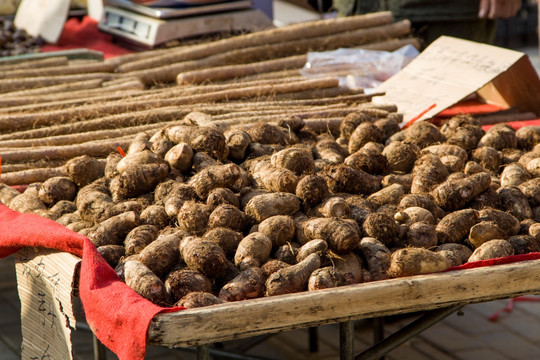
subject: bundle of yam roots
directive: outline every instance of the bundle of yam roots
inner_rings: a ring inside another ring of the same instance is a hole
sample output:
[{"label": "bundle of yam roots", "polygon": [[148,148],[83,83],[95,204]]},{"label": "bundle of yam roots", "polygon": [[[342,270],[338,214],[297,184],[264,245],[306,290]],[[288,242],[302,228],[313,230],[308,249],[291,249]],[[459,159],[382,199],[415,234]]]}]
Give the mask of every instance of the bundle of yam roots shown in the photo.
[{"label": "bundle of yam roots", "polygon": [[[484,131],[472,116],[456,116],[439,127],[424,120],[402,130],[400,117],[398,113],[367,110],[353,112],[342,118],[338,127],[318,133],[305,126],[305,121],[297,116],[284,116],[276,122],[251,123],[220,129],[206,113],[190,113],[184,122],[137,135],[125,152],[111,152],[104,161],[83,155],[66,162],[67,176],[57,176],[28,186],[22,194],[3,184],[0,200],[16,211],[38,213],[88,237],[124,281],[142,296],[162,306],[180,305],[189,308],[247,299],[328,288],[440,271],[468,262],[540,251],[540,144],[540,128],[527,126],[516,131],[503,123]],[[193,125],[194,119],[206,119],[205,126]]]},{"label": "bundle of yam roots", "polygon": [[372,95],[364,94],[361,89],[342,88],[336,78],[304,78],[299,72],[306,63],[308,52],[334,50],[340,47],[360,47],[366,49],[392,51],[409,44],[418,47],[418,40],[410,35],[411,27],[407,20],[395,21],[389,11],[369,14],[301,23],[205,42],[123,55],[103,60],[68,59],[60,57],[0,63],[0,153],[2,157],[1,182],[11,185],[41,182],[52,176],[66,176],[64,163],[73,157],[85,155],[103,159],[119,146],[126,148],[138,133],[155,131],[174,122],[180,122],[188,114],[194,111],[207,113],[224,128],[233,123],[247,123],[255,121],[275,121],[287,114],[300,116],[311,129],[331,121],[337,124],[342,117],[360,107],[369,106]]}]

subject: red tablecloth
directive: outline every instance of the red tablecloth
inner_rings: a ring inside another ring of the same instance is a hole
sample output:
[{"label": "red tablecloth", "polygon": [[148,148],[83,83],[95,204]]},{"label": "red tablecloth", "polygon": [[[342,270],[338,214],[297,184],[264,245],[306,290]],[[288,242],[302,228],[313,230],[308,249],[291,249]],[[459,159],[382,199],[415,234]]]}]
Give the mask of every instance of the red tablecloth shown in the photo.
[{"label": "red tablecloth", "polygon": [[97,26],[97,22],[86,15],[81,21],[77,18],[71,18],[66,21],[62,34],[56,44],[52,45],[45,45],[40,49],[44,52],[83,48],[99,51],[104,53],[104,58],[109,58],[125,54],[133,52],[114,43],[111,35],[100,31]]},{"label": "red tablecloth", "polygon": [[147,329],[152,318],[158,313],[176,311],[182,308],[166,308],[160,307],[143,298],[122,282],[116,273],[101,256],[89,239],[55,222],[34,214],[23,214],[13,211],[0,203],[0,258],[10,255],[23,247],[42,247],[67,252],[82,258],[79,287],[81,301],[83,305],[87,321],[97,338],[110,349],[122,360],[140,360],[144,359],[146,348]]}]

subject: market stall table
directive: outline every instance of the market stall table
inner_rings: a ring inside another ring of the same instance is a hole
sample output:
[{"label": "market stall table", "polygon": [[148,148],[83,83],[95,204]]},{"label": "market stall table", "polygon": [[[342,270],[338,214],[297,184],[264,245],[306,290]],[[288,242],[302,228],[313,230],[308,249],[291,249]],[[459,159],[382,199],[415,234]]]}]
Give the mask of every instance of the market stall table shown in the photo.
[{"label": "market stall table", "polygon": [[[158,315],[151,322],[148,333],[148,344],[172,347],[188,347],[282,331],[302,327],[311,327],[336,322],[342,323],[341,359],[354,359],[352,342],[348,340],[352,328],[349,323],[354,320],[440,309],[426,317],[424,324],[434,323],[467,304],[538,293],[540,288],[540,260],[530,260],[507,263],[520,257],[513,257],[498,259],[502,264],[403,278],[379,281],[337,288],[225,304]],[[380,348],[375,348],[355,359],[375,359],[381,357]],[[414,335],[418,329],[418,325],[407,334]],[[534,259],[540,255],[535,253],[526,256]]]}]

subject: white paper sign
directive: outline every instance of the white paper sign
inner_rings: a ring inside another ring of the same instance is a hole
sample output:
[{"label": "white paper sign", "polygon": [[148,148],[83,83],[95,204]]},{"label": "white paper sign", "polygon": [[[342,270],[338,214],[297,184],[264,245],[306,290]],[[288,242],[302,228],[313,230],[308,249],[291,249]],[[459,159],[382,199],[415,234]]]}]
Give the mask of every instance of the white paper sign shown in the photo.
[{"label": "white paper sign", "polygon": [[15,255],[18,290],[21,303],[21,320],[23,341],[21,351],[21,359],[29,359],[66,360],[73,359],[71,339],[71,328],[75,328],[75,321],[71,299],[72,293],[74,272],[80,259],[70,254],[46,249],[24,248]]},{"label": "white paper sign", "polygon": [[18,8],[14,21],[16,27],[24,29],[32,36],[40,36],[49,43],[56,43],[62,31],[69,12],[70,0],[22,0]]},{"label": "white paper sign", "polygon": [[447,36],[442,36],[430,45],[402,70],[375,89],[376,92],[386,92],[385,96],[375,97],[372,102],[398,105],[398,111],[404,115],[404,124],[424,112],[420,119],[429,118],[472,94],[505,72],[523,57],[524,53]]}]

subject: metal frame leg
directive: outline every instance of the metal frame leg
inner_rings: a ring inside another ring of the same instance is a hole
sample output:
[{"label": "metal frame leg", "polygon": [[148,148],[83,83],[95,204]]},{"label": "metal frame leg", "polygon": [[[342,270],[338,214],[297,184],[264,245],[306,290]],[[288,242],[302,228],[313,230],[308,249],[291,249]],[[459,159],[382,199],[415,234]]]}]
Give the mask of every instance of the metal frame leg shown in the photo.
[{"label": "metal frame leg", "polygon": [[[373,343],[376,344],[383,340],[385,335],[384,334],[384,317],[377,317],[372,319],[373,321]],[[382,357],[378,360],[384,360],[384,357]]]},{"label": "metal frame leg", "polygon": [[354,327],[353,322],[351,319],[350,321],[339,323],[340,345],[340,360],[352,360],[354,357]]},{"label": "metal frame leg", "polygon": [[379,359],[386,354],[397,347],[443,319],[463,306],[464,305],[454,305],[449,307],[430,311],[411,323],[404,327],[355,357],[354,360],[374,360]]},{"label": "metal frame leg", "polygon": [[210,356],[209,345],[201,345],[197,347],[197,360],[209,360],[210,358]]},{"label": "metal frame leg", "polygon": [[311,327],[309,328],[308,329],[308,333],[309,351],[312,353],[318,352],[319,349],[318,344],[318,327]]},{"label": "metal frame leg", "polygon": [[96,336],[92,333],[93,341],[93,348],[94,360],[106,360],[107,358],[106,349],[104,345],[98,340]]}]

